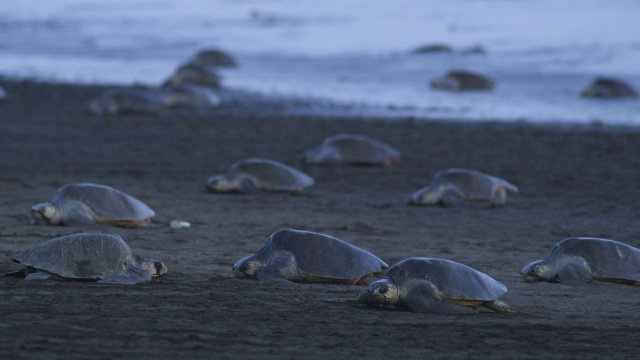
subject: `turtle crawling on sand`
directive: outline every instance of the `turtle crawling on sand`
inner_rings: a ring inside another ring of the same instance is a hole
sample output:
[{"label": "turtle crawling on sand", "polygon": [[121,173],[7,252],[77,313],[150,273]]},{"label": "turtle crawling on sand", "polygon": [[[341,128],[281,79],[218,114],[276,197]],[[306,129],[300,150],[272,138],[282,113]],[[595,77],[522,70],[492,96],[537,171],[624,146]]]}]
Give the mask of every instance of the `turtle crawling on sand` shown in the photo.
[{"label": "turtle crawling on sand", "polygon": [[129,247],[120,236],[113,234],[73,234],[56,238],[29,248],[14,257],[13,261],[20,263],[27,268],[5,275],[18,276],[25,276],[25,280],[58,279],[96,281],[105,283],[134,284],[149,281],[154,277],[158,277],[167,273],[167,267],[157,260],[142,258],[137,255],[132,254]]},{"label": "turtle crawling on sand", "polygon": [[430,84],[432,89],[459,91],[489,91],[494,89],[496,85],[494,81],[482,75],[466,71],[454,70],[450,71],[443,77],[432,80]]},{"label": "turtle crawling on sand", "polygon": [[288,229],[283,229],[272,234],[267,240],[263,248],[254,254],[238,260],[232,268],[234,275],[241,278],[256,278],[260,281],[287,280],[296,282],[346,284],[365,284],[388,267],[386,263],[371,253],[334,237],[318,233]]},{"label": "turtle crawling on sand", "polygon": [[300,161],[309,164],[327,164],[331,165],[338,164],[373,165],[390,165],[399,161],[401,153],[392,147],[366,136],[351,134],[341,134],[327,137],[320,146],[307,151],[301,155]]},{"label": "turtle crawling on sand", "polygon": [[247,159],[233,164],[230,168],[227,174],[215,176],[209,178],[206,185],[209,192],[234,192],[247,193],[261,191],[300,193],[306,188],[313,185],[314,181],[311,177],[291,167],[276,161],[265,159]]},{"label": "turtle crawling on sand", "polygon": [[581,96],[586,98],[607,99],[638,98],[638,93],[628,84],[618,80],[610,78],[605,78],[601,77],[594,80],[594,82],[581,93]]},{"label": "turtle crawling on sand", "polygon": [[161,113],[163,109],[163,94],[157,89],[137,87],[136,88],[118,89],[110,90],[90,101],[85,106],[85,111],[90,114],[103,115],[130,114],[131,115],[157,115]]},{"label": "turtle crawling on sand", "polygon": [[545,258],[526,265],[521,272],[523,279],[528,282],[541,281],[555,282],[570,281],[590,282],[594,280],[640,286],[640,250],[626,244],[612,240],[596,238],[568,238],[557,243],[552,250],[551,254]]},{"label": "turtle crawling on sand", "polygon": [[473,170],[463,169],[448,169],[439,172],[434,176],[430,184],[426,187],[418,191],[410,196],[408,203],[414,205],[432,205],[441,204],[445,206],[455,205],[460,200],[489,203],[493,206],[505,206],[507,197],[507,191],[518,192],[518,187],[502,179]]},{"label": "turtle crawling on sand", "polygon": [[374,306],[393,306],[407,309],[413,312],[439,312],[447,309],[448,303],[472,308],[485,307],[498,312],[513,312],[510,306],[498,300],[500,296],[506,293],[507,289],[504,285],[487,275],[463,264],[444,259],[415,257],[404,260],[390,268],[383,279],[372,282],[364,293],[358,298],[358,302]]},{"label": "turtle crawling on sand", "polygon": [[54,225],[68,225],[97,223],[125,227],[137,227],[149,225],[155,212],[141,201],[119,190],[103,185],[88,183],[72,183],[59,188],[50,201],[34,205],[31,210],[31,214],[36,222]]}]

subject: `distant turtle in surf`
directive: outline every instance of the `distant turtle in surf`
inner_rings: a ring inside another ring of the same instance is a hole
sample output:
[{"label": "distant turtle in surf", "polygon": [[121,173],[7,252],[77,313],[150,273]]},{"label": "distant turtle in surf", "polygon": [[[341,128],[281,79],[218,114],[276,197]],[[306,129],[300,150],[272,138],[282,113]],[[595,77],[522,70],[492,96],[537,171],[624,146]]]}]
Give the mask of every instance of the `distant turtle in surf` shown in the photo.
[{"label": "distant turtle in surf", "polygon": [[621,81],[614,79],[601,77],[596,79],[593,83],[582,92],[581,96],[586,98],[609,99],[638,98],[638,93],[629,85]]},{"label": "distant turtle in surf", "polygon": [[163,100],[165,108],[180,108],[198,110],[204,110],[216,107],[220,104],[220,99],[210,88],[188,83],[182,83],[177,85],[166,88],[166,92]]},{"label": "distant turtle in surf", "polygon": [[105,92],[85,105],[85,111],[92,114],[101,115],[131,114],[132,115],[157,115],[161,113],[163,109],[163,97],[160,91],[156,89],[142,88],[134,87],[136,88],[113,89]]},{"label": "distant turtle in surf", "polygon": [[441,204],[445,206],[455,205],[460,200],[479,202],[486,202],[493,206],[505,206],[507,198],[507,191],[517,192],[519,188],[505,180],[473,170],[463,169],[448,169],[439,172],[434,176],[430,184],[426,187],[416,192],[410,196],[408,203],[412,205],[428,205],[426,206]]},{"label": "distant turtle in surf", "polygon": [[190,62],[201,66],[208,67],[233,67],[237,66],[236,60],[229,54],[221,50],[215,49],[207,49],[199,52]]},{"label": "distant turtle in surf", "polygon": [[594,280],[640,286],[640,250],[626,244],[612,240],[596,238],[568,238],[557,243],[552,250],[551,254],[545,258],[531,263],[524,267],[521,272],[523,280],[530,282],[539,281],[558,282],[571,280],[585,282],[590,282]]},{"label": "distant turtle in surf", "polygon": [[246,193],[258,191],[267,191],[299,193],[314,183],[313,178],[291,167],[276,161],[265,159],[247,159],[233,164],[226,175],[220,175],[209,178],[207,182],[207,189],[211,192],[237,192]]},{"label": "distant turtle in surf", "polygon": [[510,306],[498,300],[500,296],[506,293],[507,289],[504,285],[487,275],[463,264],[448,260],[432,258],[408,258],[389,268],[384,278],[370,283],[367,290],[358,298],[358,302],[372,306],[393,306],[407,309],[413,312],[436,312],[447,310],[446,305],[451,304],[474,308],[483,307],[499,312],[513,312]]},{"label": "distant turtle in surf", "polygon": [[413,54],[438,54],[445,53],[449,54],[454,52],[452,47],[446,44],[436,43],[428,44],[421,46],[417,48],[412,51]]},{"label": "distant turtle in surf", "polygon": [[73,234],[56,238],[29,248],[14,257],[13,261],[20,263],[27,268],[5,275],[16,276],[24,276],[26,280],[57,279],[96,281],[105,283],[132,284],[149,281],[154,277],[158,277],[167,273],[167,267],[159,261],[145,258],[132,254],[129,247],[120,236],[113,234]]},{"label": "distant turtle in surf", "polygon": [[430,84],[433,89],[443,90],[464,91],[486,91],[493,90],[496,85],[494,81],[482,75],[466,71],[453,70],[448,72],[446,76],[432,80]]},{"label": "distant turtle in surf", "polygon": [[388,267],[386,263],[371,253],[334,237],[318,233],[288,229],[283,229],[274,233],[269,237],[261,250],[254,254],[238,260],[232,268],[234,275],[241,278],[256,278],[260,281],[283,280],[312,283],[355,284],[366,284]]},{"label": "distant turtle in surf", "polygon": [[164,82],[163,87],[173,86],[185,83],[189,83],[204,86],[217,88],[220,87],[220,77],[211,69],[207,68],[207,67],[192,63],[188,63],[181,66],[173,73],[173,75]]},{"label": "distant turtle in surf", "polygon": [[340,134],[326,138],[321,145],[305,152],[300,157],[300,161],[309,164],[327,164],[331,165],[338,164],[373,165],[390,165],[399,161],[401,152],[388,145],[363,135],[347,134]]},{"label": "distant turtle in surf", "polygon": [[50,201],[34,205],[31,210],[32,217],[38,222],[54,225],[66,225],[100,223],[110,225],[125,227],[139,227],[149,224],[155,212],[144,203],[121,191],[107,186],[89,183],[72,183],[59,188]]}]

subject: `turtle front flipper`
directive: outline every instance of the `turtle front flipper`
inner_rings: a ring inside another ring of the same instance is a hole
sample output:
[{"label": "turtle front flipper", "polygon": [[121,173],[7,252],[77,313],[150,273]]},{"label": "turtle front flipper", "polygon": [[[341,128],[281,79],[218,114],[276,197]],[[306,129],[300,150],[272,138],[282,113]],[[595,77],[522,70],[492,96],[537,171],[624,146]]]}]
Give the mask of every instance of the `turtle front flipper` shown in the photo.
[{"label": "turtle front flipper", "polygon": [[153,278],[151,272],[146,269],[140,268],[129,268],[120,274],[100,280],[97,282],[105,283],[122,284],[131,285],[149,281]]},{"label": "turtle front flipper", "polygon": [[261,190],[256,184],[253,178],[245,177],[240,181],[239,190],[242,193],[250,194],[251,193],[257,193],[261,191]]},{"label": "turtle front flipper", "polygon": [[263,267],[258,271],[257,276],[258,281],[264,282],[269,281],[289,280],[290,281],[300,281],[304,280],[298,271],[294,255],[290,252],[279,250],[277,254],[273,254],[273,257],[269,263],[269,264]]},{"label": "turtle front flipper", "polygon": [[431,283],[425,282],[411,284],[407,294],[404,296],[403,303],[407,309],[413,312],[429,312],[442,313],[447,306],[440,296],[436,287]]},{"label": "turtle front flipper", "polygon": [[75,203],[67,208],[66,208],[64,216],[62,221],[64,225],[86,225],[95,224],[95,220],[90,209],[85,205],[81,203]]},{"label": "turtle front flipper", "polygon": [[560,268],[557,276],[557,280],[563,282],[570,281],[574,281],[586,283],[589,283],[593,281],[592,272],[587,262],[584,258],[580,257],[571,257],[564,259],[564,264]]}]

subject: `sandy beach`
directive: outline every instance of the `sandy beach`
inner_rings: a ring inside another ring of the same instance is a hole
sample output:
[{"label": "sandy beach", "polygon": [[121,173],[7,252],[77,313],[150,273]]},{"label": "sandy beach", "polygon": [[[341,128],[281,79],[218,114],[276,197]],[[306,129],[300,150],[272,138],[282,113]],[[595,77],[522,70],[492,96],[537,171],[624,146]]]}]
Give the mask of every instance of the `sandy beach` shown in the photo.
[{"label": "sandy beach", "polygon": [[[147,284],[128,286],[79,282],[29,281],[0,277],[0,358],[81,358],[471,358],[629,358],[637,356],[639,288],[609,283],[576,284],[524,283],[518,274],[524,265],[548,255],[554,243],[572,236],[605,237],[640,247],[640,129],[597,125],[535,125],[525,122],[467,122],[407,119],[365,119],[355,111],[346,116],[313,115],[314,103],[284,101],[223,90],[221,108],[205,114],[174,113],[156,117],[134,116],[96,117],[82,113],[82,104],[104,91],[104,87],[13,81],[1,82],[11,99],[0,103],[0,273],[20,268],[10,258],[25,248],[59,236],[79,232],[119,233],[136,253],[164,261],[170,273]],[[456,260],[486,273],[506,285],[509,291],[501,299],[520,312],[502,315],[485,309],[459,314],[418,314],[399,310],[370,308],[355,302],[362,286],[268,283],[233,278],[230,268],[236,260],[258,250],[270,234],[285,227],[330,234],[374,253],[390,264],[418,255]],[[364,134],[396,147],[404,155],[398,164],[387,167],[303,167],[317,182],[302,195],[262,193],[246,195],[219,195],[205,192],[206,178],[225,172],[232,163],[250,157],[270,158],[294,166],[298,155],[338,132]],[[98,225],[85,227],[32,225],[29,212],[31,205],[50,199],[57,188],[71,182],[95,182],[115,187],[144,201],[156,211],[155,227],[127,229]],[[403,202],[410,194],[426,185],[437,171],[450,167],[471,168],[498,176],[518,185],[521,192],[509,195],[507,207],[494,209],[479,205],[452,208],[407,206]],[[189,229],[171,230],[168,225],[174,218],[192,223]]]}]

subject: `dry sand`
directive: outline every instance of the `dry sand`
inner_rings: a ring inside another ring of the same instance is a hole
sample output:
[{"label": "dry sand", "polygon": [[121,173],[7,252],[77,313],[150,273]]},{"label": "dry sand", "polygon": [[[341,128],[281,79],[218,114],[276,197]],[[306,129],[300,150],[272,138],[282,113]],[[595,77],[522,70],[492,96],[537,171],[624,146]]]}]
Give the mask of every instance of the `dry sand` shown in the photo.
[{"label": "dry sand", "polygon": [[[518,274],[523,265],[547,255],[555,242],[571,236],[605,237],[640,246],[640,132],[636,129],[596,126],[555,126],[491,122],[475,123],[403,120],[383,121],[351,118],[292,115],[287,109],[309,105],[280,103],[257,97],[223,94],[224,107],[207,115],[176,114],[158,117],[94,117],[80,113],[82,103],[101,92],[101,88],[5,81],[4,86],[12,99],[0,104],[0,254],[0,273],[16,269],[11,257],[28,246],[74,232],[113,232],[122,235],[136,253],[165,261],[171,272],[151,283],[129,286],[0,278],[0,358],[12,358],[364,358],[560,358],[636,357],[638,349],[640,290],[635,287],[606,283],[581,284],[523,283]],[[270,234],[283,227],[328,233],[371,251],[390,264],[411,256],[441,257],[465,263],[503,282],[510,290],[501,299],[522,312],[515,314],[498,314],[485,309],[466,314],[443,315],[371,308],[355,303],[362,286],[281,283],[267,284],[233,278],[230,269],[236,260],[259,249]],[[402,162],[390,167],[304,168],[317,183],[300,196],[269,193],[246,195],[217,195],[204,192],[206,178],[225,171],[231,163],[249,157],[264,157],[294,165],[297,155],[331,135],[345,132],[366,134],[402,150]],[[86,228],[30,225],[29,207],[50,198],[59,186],[77,181],[108,184],[139,198],[156,210],[155,228],[123,229],[98,225]],[[520,186],[520,194],[510,194],[507,207],[496,210],[477,205],[454,208],[409,207],[402,203],[408,195],[427,184],[434,173],[446,167],[471,167],[506,179]],[[167,224],[175,218],[192,222],[190,229],[171,230]]]}]

